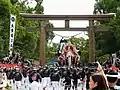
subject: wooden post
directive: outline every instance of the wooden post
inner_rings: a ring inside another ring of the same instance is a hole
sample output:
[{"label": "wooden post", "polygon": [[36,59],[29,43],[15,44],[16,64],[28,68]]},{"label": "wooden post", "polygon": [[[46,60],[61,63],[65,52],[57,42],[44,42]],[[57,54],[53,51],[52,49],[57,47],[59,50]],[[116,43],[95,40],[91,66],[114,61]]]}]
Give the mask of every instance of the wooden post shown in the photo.
[{"label": "wooden post", "polygon": [[46,62],[45,53],[46,39],[46,35],[45,28],[46,26],[45,21],[41,21],[41,25],[40,38],[40,55],[39,59],[40,61],[40,65],[43,65],[41,66],[45,65]]},{"label": "wooden post", "polygon": [[69,27],[69,20],[65,20],[65,28],[68,29]]},{"label": "wooden post", "polygon": [[89,62],[95,62],[95,38],[94,33],[95,35],[94,31],[95,33],[94,28],[94,20],[89,20]]}]

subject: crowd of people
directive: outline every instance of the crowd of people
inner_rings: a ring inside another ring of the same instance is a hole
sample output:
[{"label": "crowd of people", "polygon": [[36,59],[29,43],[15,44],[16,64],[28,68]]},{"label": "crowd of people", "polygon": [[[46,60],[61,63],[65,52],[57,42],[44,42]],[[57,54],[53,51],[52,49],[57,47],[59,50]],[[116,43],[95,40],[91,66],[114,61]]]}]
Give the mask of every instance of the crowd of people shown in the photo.
[{"label": "crowd of people", "polygon": [[[78,90],[79,87],[81,87],[81,90],[116,90],[120,90],[120,84],[119,73],[119,69],[114,66],[111,66],[108,70],[99,68],[97,69],[91,68],[85,67],[87,68],[77,67],[70,67],[66,66],[62,67],[52,66],[47,66],[47,65],[43,67],[39,66],[33,67],[26,66],[25,68],[24,66],[22,70],[17,67],[13,68],[9,68],[1,67],[0,70],[0,90],[2,90],[2,88],[7,86],[7,84],[11,85],[12,89],[10,90]],[[105,72],[106,78],[102,72],[103,71]]]},{"label": "crowd of people", "polygon": [[30,66],[28,65],[33,63],[28,60],[25,60],[23,56],[17,52],[13,52],[11,55],[7,56],[4,58],[0,59],[0,63],[3,64],[17,64],[22,66],[26,65]]},{"label": "crowd of people", "polygon": [[107,62],[105,63],[104,67],[101,66],[99,62],[94,63],[90,63],[87,65],[83,65],[73,66],[69,67],[68,65],[61,66],[57,65],[53,65],[37,66],[33,64],[30,62],[26,61],[19,55],[14,55],[6,59],[4,59],[1,63],[7,64],[5,63],[9,62],[9,59],[13,61],[9,63],[11,64],[13,63],[18,64],[22,66],[22,68],[17,67],[17,66],[13,68],[14,67],[0,67],[0,90],[120,90],[120,67],[117,67],[120,65],[117,65],[117,66]]}]

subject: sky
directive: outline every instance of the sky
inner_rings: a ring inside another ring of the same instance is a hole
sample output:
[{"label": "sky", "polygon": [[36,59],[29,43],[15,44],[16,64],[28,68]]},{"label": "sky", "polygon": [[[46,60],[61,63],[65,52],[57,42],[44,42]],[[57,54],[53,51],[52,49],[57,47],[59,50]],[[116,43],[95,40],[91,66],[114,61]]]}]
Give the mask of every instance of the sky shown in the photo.
[{"label": "sky", "polygon": [[[42,4],[44,7],[44,14],[47,15],[80,15],[93,14],[94,7],[95,1],[96,0],[43,0],[43,4]],[[69,31],[71,32],[65,31],[54,31],[55,35],[55,38],[53,40],[54,43],[59,43],[59,42],[62,37],[59,37],[62,36],[68,36],[66,37],[75,35],[79,33],[82,33],[76,36],[79,37],[84,37],[85,39],[89,38],[85,35],[87,32],[83,32]],[[87,27],[88,25],[88,21],[70,21],[70,27]],[[54,27],[64,27],[64,21],[51,21],[49,22],[53,23]],[[56,35],[57,33],[58,35]],[[59,34],[60,36],[58,36]]]}]

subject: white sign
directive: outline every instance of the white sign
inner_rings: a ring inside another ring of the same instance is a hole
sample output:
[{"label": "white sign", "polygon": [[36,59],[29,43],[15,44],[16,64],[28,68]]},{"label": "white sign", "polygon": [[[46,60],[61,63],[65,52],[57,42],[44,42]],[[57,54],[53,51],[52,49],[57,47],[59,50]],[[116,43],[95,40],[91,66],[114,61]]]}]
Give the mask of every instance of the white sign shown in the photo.
[{"label": "white sign", "polygon": [[11,55],[12,53],[14,40],[15,27],[16,20],[16,16],[12,15],[10,15],[10,32],[9,45],[9,50]]}]

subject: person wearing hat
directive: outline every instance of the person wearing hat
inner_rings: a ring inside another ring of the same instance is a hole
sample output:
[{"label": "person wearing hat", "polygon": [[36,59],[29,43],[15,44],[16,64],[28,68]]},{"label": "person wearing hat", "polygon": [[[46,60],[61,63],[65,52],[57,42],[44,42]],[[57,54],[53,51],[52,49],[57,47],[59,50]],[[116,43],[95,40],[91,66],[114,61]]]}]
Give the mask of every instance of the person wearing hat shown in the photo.
[{"label": "person wearing hat", "polygon": [[31,84],[30,82],[29,88],[30,86],[30,90],[42,90],[41,85],[40,86],[39,82],[37,82],[38,73],[37,75],[37,73],[33,73],[32,78],[31,76],[32,82]]},{"label": "person wearing hat", "polygon": [[71,86],[71,74],[69,69],[67,69],[63,72],[65,80],[62,82],[66,84],[65,85],[64,90],[70,90]]},{"label": "person wearing hat", "polygon": [[110,68],[110,69],[107,73],[106,75],[107,77],[109,88],[111,90],[117,90],[115,87],[118,79],[118,75],[117,68],[113,67],[115,68],[111,67]]},{"label": "person wearing hat", "polygon": [[[53,73],[52,71],[50,77],[52,88],[54,90],[61,90],[59,86],[60,76],[59,71],[56,67],[56,69],[54,69]],[[48,90],[49,90],[49,89],[48,88]]]},{"label": "person wearing hat", "polygon": [[15,90],[20,90],[21,89],[23,76],[19,68],[17,67],[14,69],[16,70],[14,74],[13,80],[15,81],[15,87],[14,85]]},{"label": "person wearing hat", "polygon": [[72,73],[71,77],[72,79],[72,83],[73,85],[72,86],[73,90],[77,90],[78,79],[81,77],[78,75],[78,73],[77,69],[72,69]]}]

